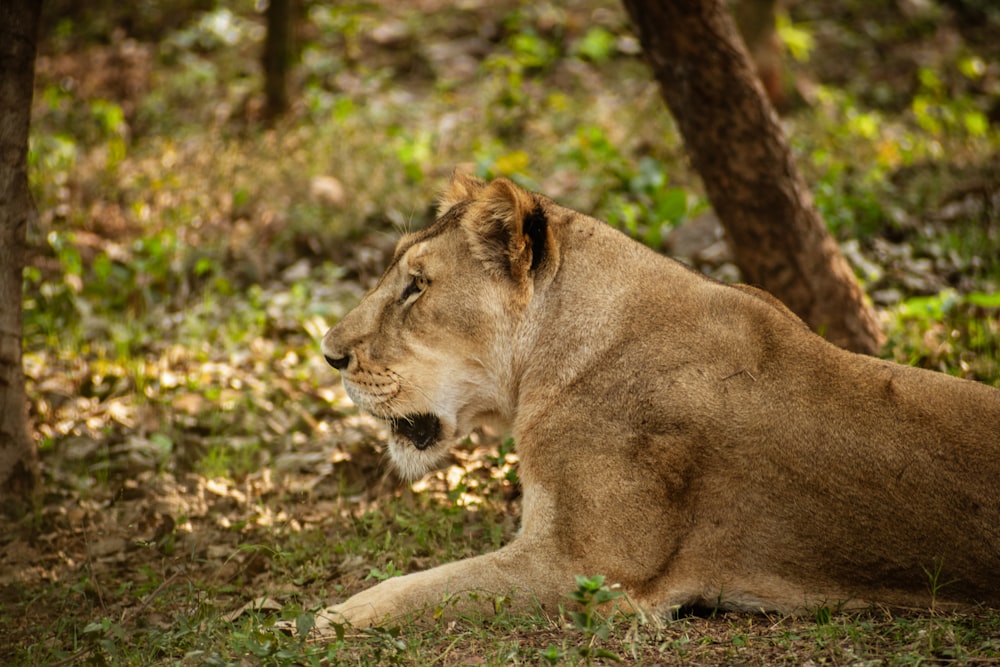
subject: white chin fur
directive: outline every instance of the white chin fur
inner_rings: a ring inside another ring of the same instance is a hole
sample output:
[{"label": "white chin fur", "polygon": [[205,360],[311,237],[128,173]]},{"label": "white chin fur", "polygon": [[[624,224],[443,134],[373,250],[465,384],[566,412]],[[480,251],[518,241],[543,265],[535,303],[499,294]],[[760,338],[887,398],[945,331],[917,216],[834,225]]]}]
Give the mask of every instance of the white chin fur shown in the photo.
[{"label": "white chin fur", "polygon": [[417,449],[412,443],[405,439],[390,435],[388,443],[388,449],[389,455],[400,476],[411,483],[429,472],[438,468],[448,452],[447,439],[440,440],[423,451]]}]

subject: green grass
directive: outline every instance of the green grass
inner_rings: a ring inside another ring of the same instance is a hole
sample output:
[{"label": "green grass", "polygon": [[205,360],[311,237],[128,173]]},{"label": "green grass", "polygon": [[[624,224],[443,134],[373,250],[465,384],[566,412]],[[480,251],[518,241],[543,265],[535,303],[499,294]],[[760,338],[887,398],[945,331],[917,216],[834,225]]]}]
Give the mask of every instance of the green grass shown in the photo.
[{"label": "green grass", "polygon": [[[317,351],[321,334],[351,308],[378,274],[398,232],[425,224],[453,165],[468,162],[483,176],[504,175],[602,218],[657,248],[670,229],[705,210],[704,196],[648,72],[633,52],[621,7],[591,0],[559,6],[511,1],[423,12],[399,3],[311,5],[293,113],[269,129],[260,124],[260,18],[247,6],[231,12],[139,7],[132,19],[141,48],[111,46],[110,13],[66,6],[42,46],[30,154],[31,185],[41,215],[29,231],[33,253],[25,278],[25,364],[47,491],[38,513],[17,525],[5,521],[0,553],[0,663],[16,665],[577,664],[618,655],[626,664],[974,664],[1000,659],[1000,616],[989,610],[960,615],[921,610],[819,613],[814,619],[732,614],[655,619],[562,612],[401,625],[318,644],[273,631],[277,620],[308,622],[312,611],[388,577],[494,549],[513,537],[520,516],[512,444],[477,435],[457,450],[449,468],[409,487],[393,478],[381,450],[384,432],[355,413]],[[995,101],[996,46],[939,9],[901,25],[892,2],[850,3],[844,23],[822,2],[794,11],[785,33],[816,37],[809,61],[791,65],[796,75],[816,81],[810,104],[785,118],[799,161],[832,232],[845,244],[889,334],[886,357],[1000,386],[1000,217],[997,212],[999,136],[988,120]],[[938,24],[960,31],[961,47],[923,65],[906,59],[909,48],[927,49]],[[137,85],[124,89],[100,81],[100,54],[118,49]],[[336,177],[344,194],[327,199],[315,193],[315,177]],[[876,87],[844,61],[880,67]]]}]

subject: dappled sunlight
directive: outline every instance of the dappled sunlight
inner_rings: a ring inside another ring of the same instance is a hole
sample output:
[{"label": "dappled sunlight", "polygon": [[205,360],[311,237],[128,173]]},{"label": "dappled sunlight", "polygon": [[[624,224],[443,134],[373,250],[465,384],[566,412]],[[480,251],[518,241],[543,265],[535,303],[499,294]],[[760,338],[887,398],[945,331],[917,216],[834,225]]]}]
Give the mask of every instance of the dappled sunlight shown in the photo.
[{"label": "dappled sunlight", "polygon": [[517,456],[511,451],[512,441],[500,442],[497,438],[477,433],[469,437],[463,445],[452,451],[453,463],[442,470],[432,473],[413,483],[411,487],[414,492],[426,494],[443,502],[448,502],[472,511],[495,495],[512,499],[518,494],[517,481]]},{"label": "dappled sunlight", "polygon": [[[358,411],[319,351],[320,340],[364,295],[390,260],[397,237],[430,221],[437,193],[458,163],[485,177],[506,176],[598,217],[661,251],[713,214],[619,5],[595,0],[571,3],[379,1],[370,4],[306,3],[290,113],[265,125],[259,62],[264,20],[252,3],[200,12],[197,2],[141,3],[129,8],[56,1],[38,58],[28,173],[39,216],[29,226],[24,291],[24,371],[45,486],[37,512],[18,523],[0,517],[0,662],[7,664],[575,664],[583,639],[560,609],[522,619],[499,609],[489,623],[455,621],[435,632],[404,624],[321,646],[272,631],[275,620],[310,621],[313,612],[384,579],[499,548],[519,530],[520,490],[514,441],[480,430],[457,443],[442,468],[409,485],[396,476],[387,455],[385,426]],[[876,307],[888,337],[885,357],[1000,386],[1000,206],[997,17],[986,5],[977,24],[936,2],[821,2],[790,6],[784,31],[810,45],[808,61],[789,62],[790,84],[802,98],[783,120],[819,208]],[[1000,653],[998,617],[898,616],[884,610],[842,616],[813,619],[715,615],[644,624],[632,617],[614,619],[606,645],[627,661],[647,663],[871,664],[898,653],[918,661],[993,660]],[[721,234],[694,241],[688,261],[711,276],[739,279]]]}]

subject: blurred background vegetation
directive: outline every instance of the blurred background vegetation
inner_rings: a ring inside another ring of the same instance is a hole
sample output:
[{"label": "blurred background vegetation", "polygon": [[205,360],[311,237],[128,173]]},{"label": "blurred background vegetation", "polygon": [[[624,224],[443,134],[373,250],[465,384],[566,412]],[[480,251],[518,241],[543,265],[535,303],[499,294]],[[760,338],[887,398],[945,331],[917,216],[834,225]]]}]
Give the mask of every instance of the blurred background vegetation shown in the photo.
[{"label": "blurred background vegetation", "polygon": [[[281,642],[266,645],[252,625],[214,635],[203,625],[265,590],[274,590],[285,616],[365,586],[365,575],[414,569],[498,545],[516,526],[516,460],[502,443],[478,434],[456,454],[455,465],[421,484],[432,492],[419,497],[390,479],[377,452],[382,433],[355,413],[317,351],[319,337],[351,307],[379,273],[398,233],[428,223],[436,194],[455,165],[468,162],[482,176],[506,175],[725,280],[740,279],[620,5],[602,0],[294,2],[288,112],[269,113],[261,65],[267,24],[262,3],[206,0],[50,2],[44,6],[28,167],[39,216],[29,231],[30,258],[25,277],[25,369],[47,492],[45,510],[0,540],[8,573],[0,579],[2,632],[24,665],[67,658],[140,664],[181,659],[220,665],[250,654],[277,665]],[[795,0],[778,12],[783,122],[817,204],[880,313],[889,340],[884,356],[1000,386],[1000,10],[991,0]],[[49,640],[32,639],[22,612],[31,607]],[[393,640],[383,637],[372,646],[389,656]],[[388,547],[404,526],[417,536]],[[414,519],[430,506],[438,518]],[[139,612],[154,619],[136,629]]]}]

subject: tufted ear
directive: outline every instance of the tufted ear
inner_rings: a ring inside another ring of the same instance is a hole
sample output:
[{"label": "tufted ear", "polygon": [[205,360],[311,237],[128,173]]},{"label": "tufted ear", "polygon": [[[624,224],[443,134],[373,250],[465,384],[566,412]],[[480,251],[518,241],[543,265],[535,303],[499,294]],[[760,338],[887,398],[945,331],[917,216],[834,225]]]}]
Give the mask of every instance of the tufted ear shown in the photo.
[{"label": "tufted ear", "polygon": [[549,222],[541,202],[536,196],[504,178],[497,178],[484,187],[478,194],[463,219],[462,224],[471,234],[473,254],[481,261],[490,265],[500,272],[506,274],[519,283],[526,281],[531,273],[544,263],[553,246]]},{"label": "tufted ear", "polygon": [[486,182],[474,176],[467,167],[459,166],[453,171],[450,183],[446,190],[439,196],[437,204],[437,213],[438,217],[442,216],[458,202],[473,199],[487,186]]}]

